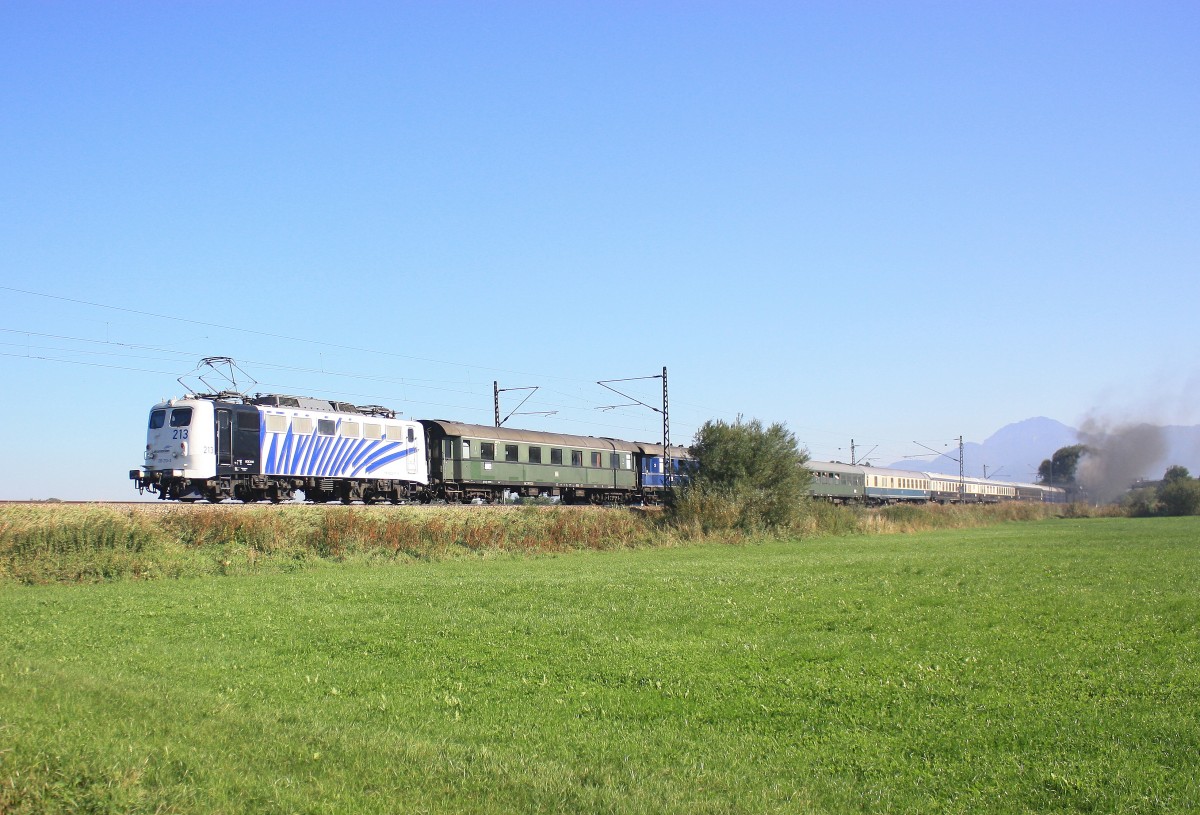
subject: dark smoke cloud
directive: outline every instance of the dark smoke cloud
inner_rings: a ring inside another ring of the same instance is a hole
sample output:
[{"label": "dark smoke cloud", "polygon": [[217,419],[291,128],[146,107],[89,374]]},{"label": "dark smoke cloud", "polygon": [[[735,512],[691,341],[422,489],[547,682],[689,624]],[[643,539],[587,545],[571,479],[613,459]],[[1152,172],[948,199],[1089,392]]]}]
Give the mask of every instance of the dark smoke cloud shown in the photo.
[{"label": "dark smoke cloud", "polygon": [[1124,494],[1134,481],[1142,477],[1157,477],[1149,471],[1167,455],[1167,444],[1162,427],[1145,423],[1112,425],[1100,419],[1090,417],[1082,423],[1079,433],[1080,441],[1089,448],[1080,461],[1077,471],[1077,480],[1086,491],[1089,499],[1094,503],[1109,503]]}]

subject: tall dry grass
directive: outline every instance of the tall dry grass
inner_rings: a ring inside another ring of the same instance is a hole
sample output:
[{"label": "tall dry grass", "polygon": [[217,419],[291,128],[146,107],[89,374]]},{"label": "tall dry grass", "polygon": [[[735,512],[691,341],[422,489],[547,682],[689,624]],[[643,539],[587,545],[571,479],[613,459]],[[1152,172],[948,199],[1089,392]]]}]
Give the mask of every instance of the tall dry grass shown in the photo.
[{"label": "tall dry grass", "polygon": [[469,507],[215,506],[153,505],[149,508],[59,505],[0,507],[0,580],[27,584],[96,582],[296,570],[329,563],[398,563],[462,558],[675,545],[688,542],[742,543],[752,539],[905,533],[932,529],[965,528],[1063,515],[1078,516],[1097,512],[1084,506],[1057,507],[1037,504],[1004,504],[988,506],[896,506],[873,510],[808,501],[786,528],[748,530],[739,525],[740,511],[708,500],[694,514],[613,509],[531,506],[496,511]]},{"label": "tall dry grass", "polygon": [[609,549],[659,544],[664,537],[655,518],[641,512],[582,508],[525,507],[499,511],[449,507],[433,509],[312,506],[280,507],[217,507],[155,506],[153,510],[48,505],[0,508],[0,578],[26,583],[78,582],[239,573],[264,569],[289,570],[324,562],[418,561],[511,553],[550,553],[581,549]]}]

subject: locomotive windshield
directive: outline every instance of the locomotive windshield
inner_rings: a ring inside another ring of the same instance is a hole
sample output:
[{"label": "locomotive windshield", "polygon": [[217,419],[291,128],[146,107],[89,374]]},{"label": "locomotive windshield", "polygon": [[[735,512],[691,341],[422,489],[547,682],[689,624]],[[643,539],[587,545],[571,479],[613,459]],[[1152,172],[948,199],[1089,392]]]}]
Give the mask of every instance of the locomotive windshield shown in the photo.
[{"label": "locomotive windshield", "polygon": [[187,408],[177,408],[172,410],[170,421],[170,427],[187,427],[190,423],[192,417],[193,409],[189,407]]},{"label": "locomotive windshield", "polygon": [[149,424],[149,429],[157,429],[163,427],[165,421],[166,411],[162,409],[157,410],[153,410],[150,415]]}]

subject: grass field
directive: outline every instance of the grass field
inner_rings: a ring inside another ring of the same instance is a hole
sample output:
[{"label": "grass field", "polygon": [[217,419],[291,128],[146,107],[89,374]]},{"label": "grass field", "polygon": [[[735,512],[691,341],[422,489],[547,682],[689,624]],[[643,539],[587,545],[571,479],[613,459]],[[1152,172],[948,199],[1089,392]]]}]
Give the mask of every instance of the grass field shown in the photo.
[{"label": "grass field", "polygon": [[0,812],[272,813],[545,812],[1186,812],[1200,809],[1200,518],[1052,520],[979,529],[735,546],[710,545],[378,565],[319,565],[302,571],[81,585],[0,586]]}]

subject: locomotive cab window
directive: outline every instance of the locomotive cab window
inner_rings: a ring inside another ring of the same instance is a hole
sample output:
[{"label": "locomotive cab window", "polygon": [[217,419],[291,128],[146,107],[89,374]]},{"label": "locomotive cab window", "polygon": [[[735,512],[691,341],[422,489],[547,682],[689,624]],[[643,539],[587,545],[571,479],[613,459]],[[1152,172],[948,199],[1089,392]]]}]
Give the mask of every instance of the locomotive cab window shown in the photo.
[{"label": "locomotive cab window", "polygon": [[170,427],[186,427],[190,425],[193,409],[189,408],[177,408],[172,410],[170,420]]},{"label": "locomotive cab window", "polygon": [[149,429],[156,429],[161,428],[164,426],[166,418],[166,411],[161,409],[151,412],[149,420]]}]

